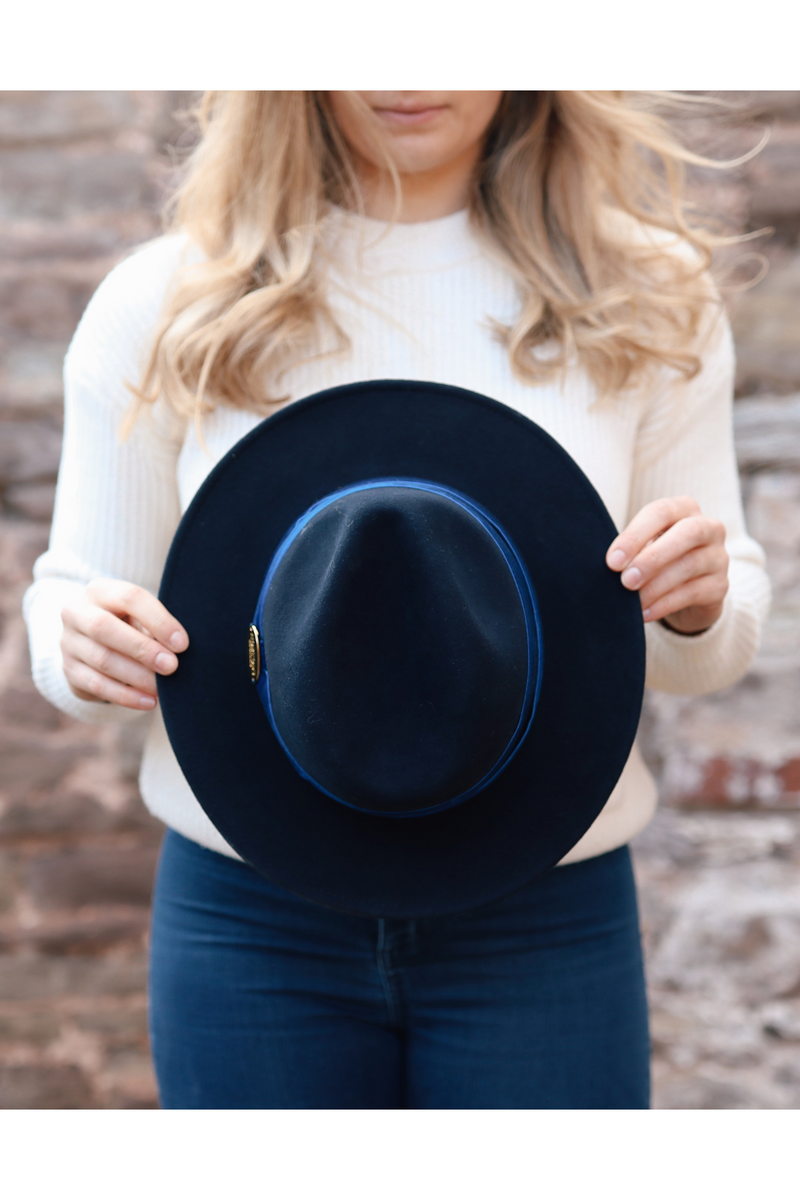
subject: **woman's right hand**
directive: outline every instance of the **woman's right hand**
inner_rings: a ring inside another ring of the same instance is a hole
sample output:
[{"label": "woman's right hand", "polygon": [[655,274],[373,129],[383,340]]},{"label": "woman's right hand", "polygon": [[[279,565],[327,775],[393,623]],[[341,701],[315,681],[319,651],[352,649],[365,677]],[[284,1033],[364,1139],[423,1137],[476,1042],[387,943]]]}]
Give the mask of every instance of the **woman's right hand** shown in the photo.
[{"label": "woman's right hand", "polygon": [[139,710],[152,709],[157,701],[155,674],[169,675],[178,668],[177,654],[188,648],[189,640],[185,630],[156,597],[140,586],[115,579],[97,579],[87,586],[80,602],[62,609],[63,633],[61,643],[65,672],[71,690],[79,699],[105,702]]}]

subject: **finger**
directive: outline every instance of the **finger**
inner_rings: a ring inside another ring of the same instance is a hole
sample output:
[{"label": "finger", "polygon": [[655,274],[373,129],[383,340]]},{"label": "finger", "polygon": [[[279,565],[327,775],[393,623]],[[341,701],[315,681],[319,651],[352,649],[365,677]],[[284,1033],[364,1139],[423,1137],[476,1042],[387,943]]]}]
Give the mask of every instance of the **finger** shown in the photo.
[{"label": "finger", "polygon": [[117,580],[97,579],[86,588],[87,598],[93,603],[110,611],[138,621],[162,646],[179,653],[188,648],[189,638],[184,628],[155,596],[144,588],[131,583]]},{"label": "finger", "polygon": [[728,588],[726,579],[721,586],[717,576],[711,577],[706,576],[691,580],[661,597],[643,610],[643,618],[645,622],[658,621],[691,607],[714,609],[721,605]]},{"label": "finger", "polygon": [[692,550],[670,563],[637,589],[640,595],[643,608],[647,607],[662,596],[694,578],[705,577],[712,578],[717,576],[722,580],[727,579],[728,557],[723,547],[703,545]]},{"label": "finger", "polygon": [[612,542],[607,551],[606,563],[613,570],[621,571],[642,551],[647,544],[657,538],[678,521],[686,517],[692,516],[700,511],[697,503],[692,497],[682,496],[656,500],[643,507],[626,527]]},{"label": "finger", "polygon": [[63,610],[62,616],[66,639],[70,629],[105,647],[137,662],[149,670],[161,674],[170,674],[177,668],[178,658],[170,651],[165,649],[161,643],[129,624],[113,613],[94,604],[88,603]]},{"label": "finger", "polygon": [[699,515],[682,519],[641,550],[621,573],[622,584],[630,589],[637,590],[671,565],[698,548],[709,547],[718,548],[724,555],[724,527],[722,523]]},{"label": "finger", "polygon": [[65,661],[65,670],[68,681],[75,690],[92,696],[99,700],[138,710],[147,710],[155,708],[156,698],[108,678],[87,665],[76,660]]},{"label": "finger", "polygon": [[89,666],[102,675],[135,688],[146,694],[156,695],[155,674],[134,660],[111,649],[79,633],[72,631],[62,638],[62,651],[66,655]]}]

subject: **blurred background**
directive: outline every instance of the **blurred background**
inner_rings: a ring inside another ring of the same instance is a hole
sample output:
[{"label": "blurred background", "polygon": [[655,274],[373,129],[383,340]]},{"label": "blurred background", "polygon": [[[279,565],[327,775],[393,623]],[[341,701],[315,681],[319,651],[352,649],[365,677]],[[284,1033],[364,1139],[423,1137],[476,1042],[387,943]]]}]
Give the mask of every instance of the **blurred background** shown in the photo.
[{"label": "blurred background", "polygon": [[[0,1108],[148,1108],[157,1104],[147,1045],[145,975],[148,904],[162,827],[143,808],[136,786],[141,734],[79,725],[48,705],[32,687],[20,602],[35,559],[47,543],[61,437],[63,355],[86,303],[101,279],[131,247],[160,232],[160,206],[190,139],[179,113],[194,99],[188,92],[0,92]],[[742,260],[756,249],[770,265],[761,282],[728,296],[738,353],[736,436],[749,528],[766,549],[776,599],[756,666],[739,685],[699,700],[649,694],[642,725],[643,747],[662,789],[659,815],[633,846],[640,888],[652,1014],[656,1108],[800,1108],[800,315],[800,91],[715,93],[728,108],[684,119],[690,144],[720,159],[745,154],[770,130],[767,145],[753,160],[729,171],[695,170],[692,185],[700,206],[740,232],[772,226],[773,235],[725,252],[741,278],[758,275],[759,262]]]}]

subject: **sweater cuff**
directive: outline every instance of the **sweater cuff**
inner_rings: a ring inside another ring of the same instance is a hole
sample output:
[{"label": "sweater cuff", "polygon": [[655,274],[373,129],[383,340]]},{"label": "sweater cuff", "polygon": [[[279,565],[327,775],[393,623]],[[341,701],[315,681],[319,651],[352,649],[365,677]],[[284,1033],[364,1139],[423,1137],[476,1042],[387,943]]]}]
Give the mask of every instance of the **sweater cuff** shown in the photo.
[{"label": "sweater cuff", "polygon": [[658,622],[646,624],[647,665],[646,686],[666,692],[687,695],[701,695],[728,687],[741,678],[754,660],[759,644],[760,620],[754,607],[741,597],[734,601],[730,590],[725,598],[721,615],[710,628],[694,636],[686,636]]}]

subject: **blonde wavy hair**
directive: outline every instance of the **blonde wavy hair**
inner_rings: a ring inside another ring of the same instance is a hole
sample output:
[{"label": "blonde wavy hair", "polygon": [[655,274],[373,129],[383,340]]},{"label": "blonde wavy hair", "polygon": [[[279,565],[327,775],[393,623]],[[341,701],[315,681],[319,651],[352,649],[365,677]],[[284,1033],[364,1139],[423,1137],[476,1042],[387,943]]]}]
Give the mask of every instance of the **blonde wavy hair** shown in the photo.
[{"label": "blonde wavy hair", "polygon": [[[664,114],[665,106],[692,101],[666,93],[558,91],[504,93],[472,182],[468,209],[473,226],[501,255],[520,286],[521,304],[515,324],[496,327],[516,376],[532,385],[554,377],[578,361],[604,395],[637,385],[649,368],[667,365],[689,378],[699,370],[698,339],[706,309],[717,300],[706,275],[715,245],[728,240],[689,219],[683,193],[686,164],[716,165],[684,148]],[[184,232],[203,253],[203,260],[181,269],[170,292],[138,385],[132,416],[161,396],[177,414],[198,417],[219,403],[263,413],[286,398],[279,389],[282,372],[304,357],[343,348],[348,343],[326,300],[325,218],[333,205],[364,211],[355,168],[324,91],[207,92],[195,114],[202,134],[175,195],[166,229]],[[348,99],[367,123],[375,117],[355,92]],[[384,161],[399,198],[400,179],[386,151]],[[536,353],[547,342],[554,352]]]}]

